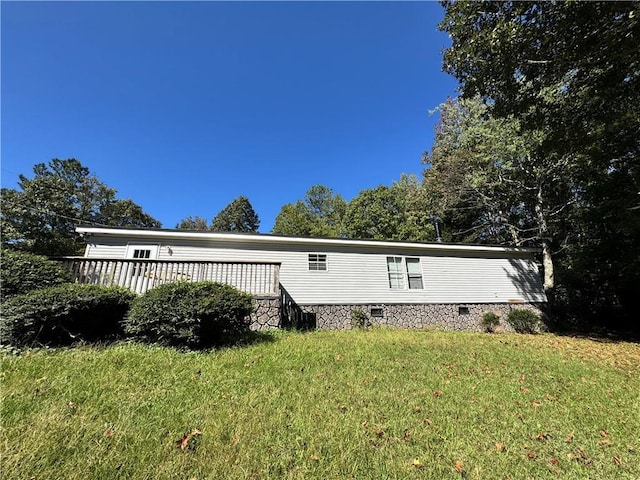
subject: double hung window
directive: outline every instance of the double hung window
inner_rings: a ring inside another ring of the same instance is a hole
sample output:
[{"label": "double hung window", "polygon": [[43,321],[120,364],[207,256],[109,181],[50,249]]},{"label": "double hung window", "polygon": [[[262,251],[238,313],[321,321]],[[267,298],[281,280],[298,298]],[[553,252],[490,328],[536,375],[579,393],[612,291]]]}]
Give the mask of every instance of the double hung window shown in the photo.
[{"label": "double hung window", "polygon": [[395,290],[414,289],[424,289],[423,283],[422,272],[419,258],[405,257],[387,257],[387,265],[390,288]]}]

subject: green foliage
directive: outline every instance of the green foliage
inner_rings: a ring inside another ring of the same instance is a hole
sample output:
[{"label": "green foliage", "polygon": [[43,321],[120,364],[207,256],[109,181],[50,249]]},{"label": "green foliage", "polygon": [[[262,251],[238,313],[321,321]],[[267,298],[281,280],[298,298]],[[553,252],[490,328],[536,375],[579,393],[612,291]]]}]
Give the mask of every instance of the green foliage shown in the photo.
[{"label": "green foliage", "polygon": [[1,256],[0,281],[2,299],[18,294],[22,294],[34,290],[66,283],[72,281],[70,272],[58,262],[52,261],[45,257],[26,252],[3,248]]},{"label": "green foliage", "polygon": [[121,200],[115,200],[108,203],[101,209],[99,217],[99,222],[112,227],[119,227],[124,228],[128,227],[139,228],[159,228],[162,226],[160,222],[144,212],[140,206],[136,204],[130,199],[125,199]]},{"label": "green foliage", "polygon": [[180,282],[157,286],[135,300],[125,323],[125,330],[128,335],[146,342],[174,346],[196,348],[220,344],[248,331],[249,325],[248,317],[253,309],[251,296],[228,285],[211,282],[199,282],[193,283]]},{"label": "green foliage", "polygon": [[276,218],[272,233],[282,235],[289,235],[319,237],[344,237],[344,228],[343,221],[347,206],[346,201],[338,194],[334,195],[331,188],[321,185],[314,185],[306,192],[304,201],[284,205]]},{"label": "green foliage", "polygon": [[351,315],[352,322],[352,326],[356,328],[367,328],[371,326],[371,322],[369,317],[363,309],[359,308],[352,310]]},{"label": "green foliage", "polygon": [[212,221],[210,228],[211,231],[222,232],[257,232],[259,227],[260,222],[259,218],[248,199],[244,195],[235,199],[215,216]]},{"label": "green foliage", "polygon": [[76,159],[61,160],[56,158],[47,164],[39,163],[33,167],[34,177],[30,179],[23,175],[19,175],[18,190],[2,188],[0,203],[2,235],[2,244],[22,249],[38,254],[53,256],[79,254],[84,247],[84,241],[75,234],[75,226],[80,223],[95,223],[114,226],[159,227],[160,223],[144,213],[141,208],[129,200],[115,200],[116,191],[103,183]]},{"label": "green foliage", "polygon": [[541,321],[540,316],[531,310],[523,309],[512,309],[507,316],[507,320],[517,333],[534,334],[539,332],[541,328]]},{"label": "green foliage", "polygon": [[117,287],[106,287],[95,285],[65,284],[33,291],[12,297],[2,303],[2,317],[0,321],[0,342],[16,346],[37,346],[41,345],[54,346],[68,345],[81,341],[102,341],[116,338],[121,332],[121,323],[135,295],[126,289]]},{"label": "green foliage", "polygon": [[210,230],[206,219],[198,216],[192,217],[190,216],[185,218],[178,223],[175,228],[185,230],[199,230],[203,231],[206,230]]},{"label": "green foliage", "polygon": [[640,325],[636,320],[640,311],[634,294],[640,277],[640,213],[637,207],[640,188],[640,143],[637,138],[640,127],[640,69],[636,58],[640,47],[640,2],[461,2],[445,1],[445,17],[439,27],[451,36],[452,46],[445,52],[443,68],[460,80],[462,93],[467,99],[478,95],[490,105],[489,112],[493,117],[516,122],[519,133],[527,142],[526,154],[515,157],[514,172],[505,177],[505,182],[520,190],[511,205],[523,206],[518,215],[525,224],[515,225],[524,240],[530,238],[543,247],[546,286],[553,310],[576,321],[638,331]]},{"label": "green foliage", "polygon": [[493,312],[489,311],[484,313],[483,312],[481,323],[487,333],[493,333],[500,322],[499,316]]},{"label": "green foliage", "polygon": [[428,213],[422,202],[421,191],[414,178],[404,176],[401,180],[390,187],[382,185],[372,189],[363,190],[349,203],[345,217],[345,229],[348,237],[363,239],[410,241],[434,241],[433,227],[429,224]]},{"label": "green foliage", "polygon": [[527,232],[527,243],[535,239],[535,183],[537,179],[532,176],[526,177],[520,167],[530,154],[530,149],[534,141],[521,133],[518,122],[513,118],[495,118],[479,96],[471,98],[449,99],[439,107],[440,117],[432,150],[424,154],[423,161],[428,167],[424,173],[424,186],[432,206],[432,211],[444,219],[448,234],[453,242],[505,244],[519,245],[523,243],[522,233]]}]

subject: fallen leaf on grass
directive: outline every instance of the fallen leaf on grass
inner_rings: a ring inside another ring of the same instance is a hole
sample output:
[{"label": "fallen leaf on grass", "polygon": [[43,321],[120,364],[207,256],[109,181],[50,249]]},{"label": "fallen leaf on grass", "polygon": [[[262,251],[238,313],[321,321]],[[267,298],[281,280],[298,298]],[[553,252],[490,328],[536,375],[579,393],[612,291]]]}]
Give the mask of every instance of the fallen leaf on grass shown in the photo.
[{"label": "fallen leaf on grass", "polygon": [[621,464],[621,460],[620,457],[616,456],[614,456],[613,459],[614,464],[618,466],[622,465]]},{"label": "fallen leaf on grass", "polygon": [[176,445],[181,449],[183,450],[189,446],[189,442],[196,436],[201,434],[202,432],[198,429],[196,428],[190,433],[184,435],[180,440],[176,441]]},{"label": "fallen leaf on grass", "polygon": [[384,436],[384,431],[382,429],[378,428],[374,430],[374,435],[375,433],[376,437],[381,438]]},{"label": "fallen leaf on grass", "polygon": [[344,405],[339,405],[338,408],[339,409],[341,413],[345,413],[347,409],[348,408]]},{"label": "fallen leaf on grass", "polygon": [[109,427],[104,431],[103,435],[105,438],[109,438],[113,436],[114,435],[114,431],[113,428]]},{"label": "fallen leaf on grass", "polygon": [[335,360],[338,361],[342,361],[344,358],[344,356],[340,354],[338,354],[337,356],[336,354]]},{"label": "fallen leaf on grass", "polygon": [[531,401],[530,404],[535,408],[539,408],[542,404],[540,402],[536,401]]},{"label": "fallen leaf on grass", "polygon": [[428,418],[425,418],[423,421],[424,425],[428,426],[432,425],[432,420]]},{"label": "fallen leaf on grass", "polygon": [[607,438],[611,437],[610,436],[610,435],[607,431],[603,430],[600,430],[599,433],[602,437]]},{"label": "fallen leaf on grass", "polygon": [[551,464],[555,466],[557,466],[559,462],[556,458],[552,458],[550,461]]},{"label": "fallen leaf on grass", "polygon": [[537,454],[533,452],[530,452],[527,454],[528,458],[533,460],[537,458],[538,456]]},{"label": "fallen leaf on grass", "polygon": [[319,457],[317,455],[313,454],[310,457],[311,460],[315,462],[319,461]]},{"label": "fallen leaf on grass", "polygon": [[412,463],[413,466],[417,468],[423,468],[424,466],[424,464],[417,458],[415,458]]},{"label": "fallen leaf on grass", "polygon": [[438,398],[442,395],[442,391],[441,391],[437,390],[439,391],[434,391],[433,394],[434,397]]},{"label": "fallen leaf on grass", "polygon": [[463,466],[461,461],[456,461],[454,465],[455,470],[459,473],[462,473],[464,470]]},{"label": "fallen leaf on grass", "polygon": [[599,447],[600,446],[605,446],[610,445],[611,442],[609,438],[605,438],[598,442]]},{"label": "fallen leaf on grass", "polygon": [[416,414],[417,413],[421,411],[421,407],[417,405],[416,404],[413,408],[413,410]]},{"label": "fallen leaf on grass", "polygon": [[505,451],[505,447],[504,443],[500,442],[496,442],[495,445],[495,447],[498,452],[501,452]]},{"label": "fallen leaf on grass", "polygon": [[410,430],[406,429],[405,429],[403,433],[403,440],[406,441],[410,441],[411,439],[411,434]]},{"label": "fallen leaf on grass", "polygon": [[567,443],[571,442],[574,438],[574,436],[573,431],[566,436],[566,437],[564,441]]}]

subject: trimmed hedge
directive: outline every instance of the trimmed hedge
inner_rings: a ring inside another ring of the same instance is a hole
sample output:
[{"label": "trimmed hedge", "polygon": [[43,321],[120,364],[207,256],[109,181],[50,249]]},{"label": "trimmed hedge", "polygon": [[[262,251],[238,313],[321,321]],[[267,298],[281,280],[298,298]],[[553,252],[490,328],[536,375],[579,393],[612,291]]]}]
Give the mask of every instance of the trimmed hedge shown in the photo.
[{"label": "trimmed hedge", "polygon": [[524,309],[513,309],[508,313],[507,320],[513,327],[517,333],[525,333],[534,334],[539,332],[541,328],[541,319],[539,315],[532,311]]},{"label": "trimmed hedge", "polygon": [[145,342],[173,346],[195,348],[204,348],[229,342],[249,330],[249,315],[253,312],[252,296],[240,291],[229,285],[211,282],[197,282],[193,283],[179,282],[159,286],[148,291],[133,302],[131,310],[124,324],[125,332],[130,336]]},{"label": "trimmed hedge", "polygon": [[43,288],[49,287],[71,282],[71,273],[58,262],[49,260],[45,257],[26,252],[3,248],[2,251],[0,275],[1,293],[3,299],[12,296]]},{"label": "trimmed hedge", "polygon": [[125,289],[117,287],[107,287],[96,285],[67,284],[38,290],[11,297],[2,304],[2,315],[0,319],[0,342],[20,347],[47,346],[59,346],[70,345],[80,341],[94,342],[114,339],[122,334],[122,321],[136,295]]}]

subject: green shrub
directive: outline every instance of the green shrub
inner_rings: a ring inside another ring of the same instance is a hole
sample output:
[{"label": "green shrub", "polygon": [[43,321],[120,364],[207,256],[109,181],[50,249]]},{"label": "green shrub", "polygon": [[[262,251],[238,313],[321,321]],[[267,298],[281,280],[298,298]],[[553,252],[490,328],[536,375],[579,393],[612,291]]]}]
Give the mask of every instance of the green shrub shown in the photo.
[{"label": "green shrub", "polygon": [[541,326],[541,320],[539,315],[532,311],[524,309],[513,309],[508,313],[507,319],[517,333],[538,333]]},{"label": "green shrub", "polygon": [[358,328],[367,328],[371,326],[370,320],[368,316],[361,308],[357,308],[351,312],[352,326]]},{"label": "green shrub", "polygon": [[130,313],[125,322],[125,333],[142,341],[180,347],[201,348],[225,343],[248,331],[250,321],[248,317],[253,310],[251,295],[242,292],[229,285],[211,282],[199,282],[193,283],[179,282],[159,286],[149,291],[134,301]]},{"label": "green shrub", "polygon": [[126,289],[115,287],[107,287],[96,285],[66,284],[29,292],[11,297],[2,304],[2,315],[0,319],[0,343],[18,346],[35,346],[42,345],[55,346],[68,345],[81,341],[91,342],[109,340],[118,337],[122,332],[121,323],[135,295]]},{"label": "green shrub", "polygon": [[45,257],[25,252],[3,248],[1,254],[0,282],[1,286],[1,294],[3,299],[14,295],[26,293],[35,290],[67,283],[72,280],[70,272],[57,262],[49,260]]},{"label": "green shrub", "polygon": [[483,314],[481,322],[483,327],[484,327],[486,332],[491,333],[495,332],[495,328],[499,325],[500,322],[499,317],[496,313],[489,311]]}]

